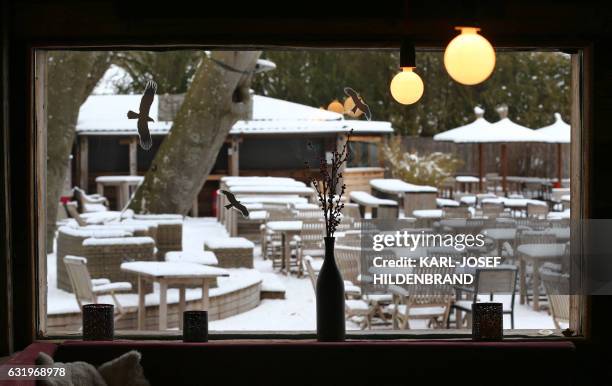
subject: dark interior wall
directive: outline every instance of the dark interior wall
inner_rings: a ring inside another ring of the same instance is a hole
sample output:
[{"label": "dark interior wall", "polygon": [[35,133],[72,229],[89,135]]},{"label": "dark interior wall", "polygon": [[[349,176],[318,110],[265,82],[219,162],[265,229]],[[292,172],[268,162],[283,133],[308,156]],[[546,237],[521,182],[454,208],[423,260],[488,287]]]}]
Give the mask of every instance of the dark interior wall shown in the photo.
[{"label": "dark interior wall", "polygon": [[[397,47],[402,36],[411,36],[419,47],[442,47],[455,34],[451,26],[476,20],[496,47],[560,47],[567,48],[588,47],[586,59],[589,70],[584,77],[594,86],[583,99],[590,118],[584,123],[591,146],[583,155],[590,165],[582,170],[589,184],[584,186],[587,196],[586,217],[609,218],[612,214],[612,177],[608,166],[612,137],[609,122],[612,105],[612,19],[602,3],[575,1],[548,1],[476,2],[472,1],[412,2],[395,1],[363,7],[352,7],[343,2],[310,2],[296,13],[295,6],[280,7],[275,3],[252,2],[239,7],[235,4],[202,2],[198,5],[179,1],[159,7],[149,5],[138,9],[140,2],[98,1],[94,2],[40,1],[14,1],[8,1],[8,46],[3,41],[3,60],[7,60],[10,73],[2,78],[4,86],[8,80],[9,98],[3,97],[3,104],[9,102],[9,134],[3,124],[2,140],[10,143],[1,153],[10,171],[1,170],[4,189],[8,189],[9,201],[0,193],[4,208],[12,208],[2,213],[3,221],[9,228],[12,281],[19,284],[19,291],[12,291],[12,312],[13,340],[18,350],[34,339],[35,301],[34,249],[37,220],[33,211],[34,195],[32,128],[29,121],[31,101],[30,69],[32,64],[29,48],[34,44],[148,44],[234,44],[245,47],[269,44],[299,46]],[[611,384],[610,372],[612,300],[609,296],[590,297],[589,340],[578,345],[578,364],[584,380],[576,384],[592,385]],[[518,359],[506,358],[505,368],[523,368],[527,366]],[[565,371],[565,369],[542,369],[542,371]],[[0,317],[9,313],[3,307]],[[7,304],[0,301],[0,308]]]},{"label": "dark interior wall", "polygon": [[[304,163],[307,162],[312,166],[317,167],[320,156],[324,156],[324,140],[319,138],[262,138],[245,138],[240,145],[240,156],[239,161],[241,170],[284,169],[299,169],[304,167]],[[308,149],[308,142],[312,144],[312,149]]]}]

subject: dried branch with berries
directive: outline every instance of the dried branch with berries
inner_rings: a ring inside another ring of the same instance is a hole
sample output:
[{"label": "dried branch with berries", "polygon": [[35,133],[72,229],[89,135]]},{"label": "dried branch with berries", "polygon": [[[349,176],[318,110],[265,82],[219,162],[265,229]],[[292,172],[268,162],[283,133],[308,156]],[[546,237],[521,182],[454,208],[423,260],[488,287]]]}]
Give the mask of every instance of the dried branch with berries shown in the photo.
[{"label": "dried branch with berries", "polygon": [[[349,155],[348,143],[353,131],[352,128],[347,136],[346,140],[340,149],[336,149],[332,152],[329,164],[325,157],[322,157],[319,162],[319,171],[318,176],[309,177],[317,193],[318,200],[324,216],[326,227],[326,237],[333,237],[337,228],[341,221],[344,205],[342,198],[345,192],[346,186],[343,182],[342,166],[347,162]],[[305,166],[309,167],[308,161]],[[312,148],[310,142],[308,147]]]}]

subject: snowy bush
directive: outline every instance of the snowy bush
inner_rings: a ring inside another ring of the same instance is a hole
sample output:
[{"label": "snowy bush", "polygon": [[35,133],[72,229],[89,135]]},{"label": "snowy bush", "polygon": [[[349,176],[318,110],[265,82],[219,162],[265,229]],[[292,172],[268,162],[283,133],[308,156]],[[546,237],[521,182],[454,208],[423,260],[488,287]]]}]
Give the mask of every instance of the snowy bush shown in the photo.
[{"label": "snowy bush", "polygon": [[401,144],[401,137],[392,138],[385,146],[384,151],[385,157],[389,164],[392,177],[400,179],[409,183],[440,187],[445,179],[454,175],[455,171],[462,165],[462,161],[448,153],[434,152],[425,155],[421,155],[417,152],[412,153],[403,151]]}]

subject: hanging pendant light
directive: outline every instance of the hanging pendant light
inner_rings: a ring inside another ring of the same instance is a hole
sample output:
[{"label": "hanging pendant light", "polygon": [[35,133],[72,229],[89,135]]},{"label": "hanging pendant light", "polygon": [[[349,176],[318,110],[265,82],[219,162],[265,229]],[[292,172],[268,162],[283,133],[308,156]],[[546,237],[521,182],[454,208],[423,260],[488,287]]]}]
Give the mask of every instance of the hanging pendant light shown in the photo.
[{"label": "hanging pendant light", "polygon": [[390,84],[390,90],[393,97],[396,101],[402,104],[407,105],[415,103],[420,99],[424,91],[424,85],[422,80],[419,75],[414,72],[416,65],[416,57],[414,44],[405,41],[401,43],[400,54],[400,67],[402,71],[395,75]]},{"label": "hanging pendant light", "polygon": [[480,28],[470,27],[456,27],[455,29],[462,32],[448,44],[444,54],[444,65],[451,78],[460,83],[466,85],[474,85],[482,82],[490,76],[494,69],[496,60],[495,56],[495,52],[489,41],[479,34]]}]

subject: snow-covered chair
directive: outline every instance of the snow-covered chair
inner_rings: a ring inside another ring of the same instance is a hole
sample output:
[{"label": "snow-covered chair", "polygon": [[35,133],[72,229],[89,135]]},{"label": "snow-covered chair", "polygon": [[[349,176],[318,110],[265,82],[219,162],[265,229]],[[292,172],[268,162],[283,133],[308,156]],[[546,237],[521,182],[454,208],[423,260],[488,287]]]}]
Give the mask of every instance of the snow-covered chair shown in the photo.
[{"label": "snow-covered chair", "polygon": [[[344,281],[345,295],[347,298],[345,301],[345,315],[347,319],[356,318],[361,318],[359,322],[361,329],[371,328],[372,318],[377,314],[382,313],[381,309],[376,305],[363,300],[359,298],[360,290],[352,283],[348,281]],[[316,296],[317,271],[314,270],[312,257],[306,256],[303,261],[305,271],[306,271],[311,282]]]},{"label": "snow-covered chair", "polygon": [[545,203],[543,204],[530,203],[532,202],[528,203],[527,204],[527,217],[529,218],[546,219],[549,211],[549,207]]},{"label": "snow-covered chair", "polygon": [[[410,329],[410,320],[417,319],[429,320],[430,327],[444,327],[449,316],[451,307],[454,300],[454,291],[452,285],[441,284],[437,285],[429,284],[415,284],[404,287],[397,285],[389,285],[388,290],[393,296],[393,303],[386,308],[386,312],[392,314],[393,327],[396,329]],[[452,269],[444,267],[415,267],[412,272],[417,275],[434,274],[439,274],[443,275],[452,273]]]},{"label": "snow-covered chair", "polygon": [[497,218],[502,216],[504,212],[504,207],[502,203],[494,202],[483,202],[481,206],[483,216],[489,218]]},{"label": "snow-covered chair", "polygon": [[254,252],[254,243],[245,238],[239,237],[229,237],[225,238],[216,238],[204,241],[204,250],[213,252],[217,258],[219,267],[228,268],[253,268]]},{"label": "snow-covered chair", "polygon": [[[494,301],[494,294],[509,294],[511,298],[509,304],[504,304],[503,313],[510,315],[511,323],[511,328],[514,329],[514,302],[516,290],[517,276],[517,267],[512,265],[501,265],[494,268],[477,269],[476,272],[473,287],[456,287],[456,296],[457,300],[454,302],[453,307],[457,312],[456,317],[458,329],[462,321],[461,312],[471,315],[471,310],[472,304],[479,301],[478,295],[489,295],[489,301]],[[468,293],[471,297],[467,299],[461,299],[463,293]]]},{"label": "snow-covered chair", "polygon": [[74,199],[78,202],[78,208],[81,213],[85,213],[98,212],[108,211],[109,202],[106,197],[98,194],[93,194],[89,195],[83,190],[76,186],[73,189],[73,195]]},{"label": "snow-covered chair", "polygon": [[557,329],[561,329],[560,323],[569,324],[570,316],[570,281],[569,274],[560,272],[545,264],[541,267],[539,272],[541,280],[545,288],[549,302],[550,311],[555,325]]},{"label": "snow-covered chair", "polygon": [[126,311],[117,298],[115,293],[132,291],[132,285],[127,282],[112,282],[108,279],[104,278],[100,278],[92,279],[87,266],[87,259],[83,257],[73,256],[64,256],[63,261],[67,269],[73,291],[80,309],[82,310],[83,304],[98,303],[98,296],[105,295],[111,295],[117,312],[116,321],[125,315]]},{"label": "snow-covered chair", "polygon": [[89,261],[89,270],[95,276],[99,276],[118,281],[130,281],[134,286],[137,278],[120,270],[121,263],[126,261],[141,260],[150,261],[154,260],[155,241],[150,237],[134,237],[133,232],[128,229],[122,229],[110,227],[100,227],[100,229],[85,227],[74,228],[67,226],[58,228],[57,239],[57,282],[58,288],[67,291],[71,291],[71,285],[65,265],[61,263],[64,257],[69,255],[86,257]]},{"label": "snow-covered chair", "polygon": [[466,219],[470,217],[471,216],[471,212],[467,206],[460,206],[458,207],[446,207],[444,208],[442,213],[442,217],[447,219],[452,218],[461,218]]}]

